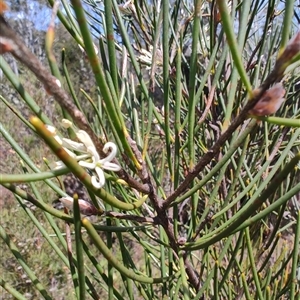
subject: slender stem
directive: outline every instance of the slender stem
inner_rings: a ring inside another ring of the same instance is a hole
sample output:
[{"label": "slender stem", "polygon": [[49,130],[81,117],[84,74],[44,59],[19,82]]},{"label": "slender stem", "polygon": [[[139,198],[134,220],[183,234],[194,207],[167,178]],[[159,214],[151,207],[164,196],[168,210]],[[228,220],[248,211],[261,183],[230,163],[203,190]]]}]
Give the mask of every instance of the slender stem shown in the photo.
[{"label": "slender stem", "polygon": [[85,227],[93,241],[94,241],[95,245],[98,249],[104,256],[109,262],[110,264],[116,268],[119,272],[135,281],[147,283],[160,283],[166,280],[167,279],[161,278],[154,278],[148,277],[141,275],[139,275],[130,270],[120,263],[113,254],[107,247],[93,226],[89,221],[89,220],[85,218],[82,221],[83,226]]},{"label": "slender stem", "polygon": [[0,278],[0,286],[1,286],[15,298],[13,299],[22,300],[27,300],[27,298],[26,298],[20,293],[5,281],[4,279]]},{"label": "slender stem", "polygon": [[27,264],[24,258],[21,254],[21,253],[17,247],[10,238],[5,231],[5,230],[0,224],[0,237],[5,243],[11,251],[13,255],[14,255],[18,262],[22,267],[25,272],[26,272],[32,283],[40,293],[43,297],[43,298],[47,300],[51,300],[52,299],[47,292],[45,288],[38,279],[35,274],[30,268]]},{"label": "slender stem", "polygon": [[73,203],[74,220],[75,234],[75,244],[76,248],[77,266],[78,277],[79,289],[79,299],[81,300],[85,300],[86,291],[85,286],[85,271],[83,255],[82,237],[81,232],[81,219],[80,210],[78,202],[78,197],[79,196],[75,195]]},{"label": "slender stem", "polygon": [[[299,252],[300,244],[299,246],[300,236],[300,210],[298,210],[296,226],[294,241],[293,255],[292,262],[291,279],[290,296],[290,300],[294,300],[296,295],[297,277],[297,269],[298,271],[298,283],[299,281]],[[299,288],[298,290],[298,296],[299,294]]]},{"label": "slender stem", "polygon": [[251,244],[250,234],[249,232],[249,228],[246,228],[245,230],[246,244],[248,251],[249,258],[250,262],[250,266],[252,270],[252,274],[254,281],[256,289],[256,293],[257,297],[261,300],[265,300],[264,299],[262,292],[261,287],[259,276],[259,275],[257,272],[256,266],[255,265],[255,261],[253,252],[253,248]]},{"label": "slender stem", "polygon": [[285,12],[284,15],[283,25],[281,43],[280,47],[279,56],[283,52],[290,38],[290,33],[291,27],[293,20],[293,16],[295,8],[295,1],[293,0],[291,0],[286,2],[284,12]]},{"label": "slender stem", "polygon": [[5,183],[11,183],[30,182],[39,181],[47,179],[50,179],[59,176],[69,173],[69,169],[67,168],[61,168],[61,169],[38,173],[28,174],[0,174],[0,184]]},{"label": "slender stem", "polygon": [[236,67],[239,73],[241,79],[246,89],[249,94],[250,98],[252,98],[252,87],[248,77],[241,58],[239,47],[236,40],[235,34],[233,28],[232,19],[229,14],[227,5],[227,1],[217,0],[223,24],[224,31],[225,31],[232,57],[234,61]]},{"label": "slender stem", "polygon": [[108,50],[109,62],[110,66],[109,70],[111,74],[112,79],[117,96],[119,96],[119,85],[118,80],[117,65],[116,58],[117,58],[115,46],[114,32],[113,21],[113,15],[112,4],[111,0],[105,0],[104,2],[105,16],[106,30],[106,34]]}]

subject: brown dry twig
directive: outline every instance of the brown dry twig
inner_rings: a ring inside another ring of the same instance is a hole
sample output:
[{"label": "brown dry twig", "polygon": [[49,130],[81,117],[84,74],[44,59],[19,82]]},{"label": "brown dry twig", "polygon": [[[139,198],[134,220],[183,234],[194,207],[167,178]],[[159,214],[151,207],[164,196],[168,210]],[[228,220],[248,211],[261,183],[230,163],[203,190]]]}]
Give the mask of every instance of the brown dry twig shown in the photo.
[{"label": "brown dry twig", "polygon": [[101,216],[104,216],[119,219],[128,220],[140,223],[147,223],[155,225],[158,225],[156,220],[155,218],[145,217],[134,215],[130,215],[117,212],[113,211],[107,211]]}]

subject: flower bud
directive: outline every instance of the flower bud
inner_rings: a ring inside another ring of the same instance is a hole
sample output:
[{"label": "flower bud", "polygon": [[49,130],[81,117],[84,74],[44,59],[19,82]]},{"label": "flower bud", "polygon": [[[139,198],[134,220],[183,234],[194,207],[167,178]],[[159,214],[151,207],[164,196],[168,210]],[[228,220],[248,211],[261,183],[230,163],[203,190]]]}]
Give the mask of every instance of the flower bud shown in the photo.
[{"label": "flower bud", "polygon": [[277,61],[277,65],[282,65],[289,62],[292,58],[300,52],[300,32],[298,32],[289,42],[283,52],[279,57]]},{"label": "flower bud", "polygon": [[274,114],[280,107],[284,100],[285,91],[283,87],[282,83],[277,83],[272,87],[265,92],[260,99],[256,104],[249,112],[250,114],[258,116],[262,116]]},{"label": "flower bud", "polygon": [[64,128],[69,128],[73,126],[73,124],[70,120],[66,119],[62,119],[62,122],[61,123]]},{"label": "flower bud", "polygon": [[[79,207],[81,213],[87,216],[96,215],[100,214],[99,213],[99,212],[95,206],[91,203],[87,201],[80,199],[78,199],[78,203]],[[68,196],[58,199],[60,200],[60,201],[64,206],[70,210],[73,210],[73,204],[74,200],[72,197]]]}]

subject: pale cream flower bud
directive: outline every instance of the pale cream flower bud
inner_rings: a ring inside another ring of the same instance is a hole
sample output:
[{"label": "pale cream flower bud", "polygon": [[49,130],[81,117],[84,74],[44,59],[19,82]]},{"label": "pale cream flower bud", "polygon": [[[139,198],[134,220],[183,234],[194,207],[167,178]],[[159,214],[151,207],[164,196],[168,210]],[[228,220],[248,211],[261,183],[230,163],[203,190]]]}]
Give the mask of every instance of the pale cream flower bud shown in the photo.
[{"label": "pale cream flower bud", "polygon": [[73,126],[73,123],[67,119],[62,119],[62,122],[61,123],[64,128],[69,128]]},{"label": "pale cream flower bud", "polygon": [[[87,216],[93,215],[97,215],[100,213],[95,206],[91,203],[87,201],[80,199],[78,199],[78,203],[79,207],[81,213]],[[73,204],[74,200],[72,197],[68,196],[58,199],[60,200],[60,201],[64,206],[70,210],[73,210]]]}]

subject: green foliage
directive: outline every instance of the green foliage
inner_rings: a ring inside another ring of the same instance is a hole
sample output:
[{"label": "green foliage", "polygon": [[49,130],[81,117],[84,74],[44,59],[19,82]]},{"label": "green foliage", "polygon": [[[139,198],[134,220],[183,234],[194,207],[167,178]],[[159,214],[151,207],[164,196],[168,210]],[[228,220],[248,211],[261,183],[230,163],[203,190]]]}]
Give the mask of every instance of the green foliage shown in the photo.
[{"label": "green foliage", "polygon": [[[3,56],[0,60],[1,69],[25,102],[25,109],[15,108],[2,93],[1,98],[5,112],[11,110],[26,134],[18,135],[12,122],[3,112],[1,131],[7,149],[13,149],[12,162],[22,161],[19,168],[6,168],[0,175],[0,184],[14,193],[19,209],[3,208],[0,231],[6,263],[2,263],[1,287],[18,299],[42,297],[48,299],[198,299],[298,299],[300,260],[299,254],[300,220],[299,212],[300,178],[299,64],[300,60],[300,35],[296,35],[292,14],[297,11],[290,0],[280,6],[274,1],[216,1],[174,2],[144,1],[119,3],[115,0],[101,3],[93,1],[62,3],[64,10],[49,0],[55,14],[73,39],[70,43],[64,31],[58,31],[61,38],[55,39],[53,18],[46,35],[46,53],[52,75],[28,50],[20,39],[1,17],[0,37],[4,37],[4,51],[8,51],[34,73],[25,80],[14,75]],[[40,88],[34,88],[35,76],[61,107],[61,113],[44,102],[46,95]],[[261,115],[258,107],[264,105],[263,111],[275,112],[272,106],[284,96],[286,100],[273,117]],[[70,171],[77,177],[70,189],[66,176]],[[77,70],[89,66],[90,81]],[[57,198],[65,205],[62,213],[52,202]],[[62,116],[71,121],[60,124]],[[35,251],[36,238],[40,246]],[[63,85],[60,89],[55,78]],[[114,143],[118,150],[116,158]]]}]

